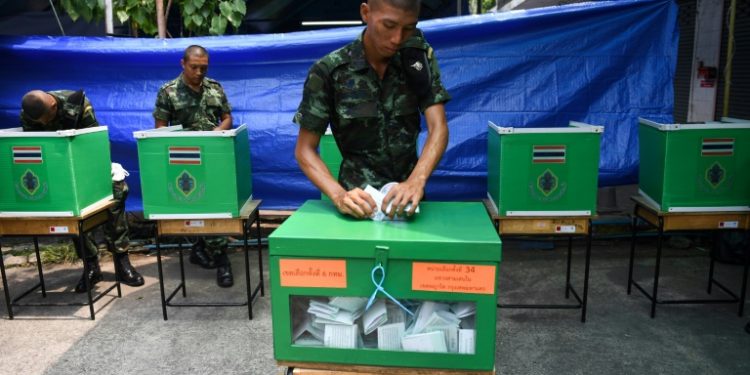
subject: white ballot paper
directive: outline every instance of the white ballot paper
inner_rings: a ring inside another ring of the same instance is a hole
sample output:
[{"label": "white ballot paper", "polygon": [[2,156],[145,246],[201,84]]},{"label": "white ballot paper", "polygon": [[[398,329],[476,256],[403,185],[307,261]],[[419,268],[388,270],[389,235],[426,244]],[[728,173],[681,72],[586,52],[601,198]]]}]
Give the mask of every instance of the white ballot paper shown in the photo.
[{"label": "white ballot paper", "polygon": [[476,307],[475,303],[471,302],[459,302],[451,305],[450,308],[453,313],[459,318],[464,318],[476,314]]},{"label": "white ballot paper", "polygon": [[311,315],[307,315],[302,323],[294,329],[293,336],[293,340],[297,345],[297,340],[305,333],[309,333],[313,338],[319,342],[319,346],[322,342],[324,337],[324,330],[313,326]]},{"label": "white ballot paper", "polygon": [[403,336],[402,345],[404,351],[425,352],[447,352],[446,342],[444,333],[441,331],[432,331],[434,332],[421,333]]},{"label": "white ballot paper", "polygon": [[416,317],[411,331],[416,334],[424,332],[425,327],[435,311],[445,311],[449,310],[449,305],[444,303],[439,303],[431,301],[424,301],[417,310]]},{"label": "white ballot paper", "polygon": [[358,325],[344,325],[326,324],[324,331],[324,346],[332,348],[343,348],[352,349],[356,348],[359,336],[358,331]]},{"label": "white ballot paper", "polygon": [[329,301],[328,305],[335,307],[348,311],[353,312],[364,309],[367,303],[368,299],[364,297],[331,297]]},{"label": "white ballot paper", "polygon": [[458,349],[458,353],[463,354],[475,354],[475,330],[471,329],[460,329],[458,333],[458,338],[459,342]]},{"label": "white ballot paper", "polygon": [[[384,213],[380,208],[382,207],[383,200],[387,194],[393,186],[398,184],[395,182],[390,182],[382,187],[379,191],[370,185],[367,185],[364,191],[370,195],[376,203],[377,208],[371,218],[373,221],[377,221],[392,220],[387,216],[386,212],[390,211],[392,205],[392,201],[389,205]],[[394,216],[393,220],[404,220],[405,217]],[[405,212],[411,209],[411,204],[406,204],[408,205],[404,208],[404,212]],[[415,213],[419,213],[419,206],[415,209]]]},{"label": "white ballot paper", "polygon": [[385,300],[379,299],[363,314],[363,330],[365,335],[368,335],[379,327],[387,322],[388,317]]},{"label": "white ballot paper", "polygon": [[383,350],[401,350],[401,342],[405,330],[405,326],[403,322],[384,325],[377,328],[378,338],[378,349]]}]

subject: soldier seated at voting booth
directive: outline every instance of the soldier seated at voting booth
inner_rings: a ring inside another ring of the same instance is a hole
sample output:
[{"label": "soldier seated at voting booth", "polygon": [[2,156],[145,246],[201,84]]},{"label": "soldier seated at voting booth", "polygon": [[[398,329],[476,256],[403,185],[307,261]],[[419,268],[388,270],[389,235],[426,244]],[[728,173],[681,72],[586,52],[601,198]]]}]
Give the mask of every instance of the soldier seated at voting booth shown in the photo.
[{"label": "soldier seated at voting booth", "polygon": [[[228,130],[232,128],[231,108],[226,95],[220,83],[206,76],[208,67],[209,53],[203,46],[191,45],[185,49],[181,60],[182,72],[178,77],[162,85],[158,93],[153,114],[156,128],[180,125],[187,131],[214,131]],[[233,275],[230,261],[226,253],[227,247],[227,238],[222,236],[207,236],[202,238],[192,247],[189,261],[207,269],[217,268],[217,286],[230,288],[233,284]]]},{"label": "soldier seated at voting booth", "polygon": [[[91,104],[82,91],[61,90],[48,92],[33,90],[23,96],[20,120],[24,131],[54,131],[72,129],[79,129],[99,126]],[[112,188],[115,205],[110,208],[110,220],[106,223],[104,231],[108,250],[112,252],[116,267],[117,276],[122,283],[132,286],[140,286],[144,284],[144,279],[131,264],[128,255],[129,229],[126,217],[125,204],[128,194],[128,185],[124,180],[128,173],[118,163],[112,163]],[[74,242],[78,256],[88,264],[88,274],[83,274],[75,287],[75,292],[86,292],[86,277],[92,286],[103,279],[98,260],[98,249],[94,234],[90,232],[85,235],[85,247],[81,249],[78,240]]]}]

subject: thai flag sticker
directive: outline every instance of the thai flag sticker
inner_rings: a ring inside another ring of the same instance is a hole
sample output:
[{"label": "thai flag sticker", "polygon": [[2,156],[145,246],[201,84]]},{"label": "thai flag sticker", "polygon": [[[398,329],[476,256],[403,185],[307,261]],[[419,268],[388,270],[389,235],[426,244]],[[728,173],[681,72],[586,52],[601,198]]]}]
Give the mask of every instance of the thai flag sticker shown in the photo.
[{"label": "thai flag sticker", "polygon": [[13,162],[15,164],[43,164],[42,152],[42,148],[39,146],[12,146]]},{"label": "thai flag sticker", "polygon": [[201,154],[200,147],[171,146],[169,149],[169,164],[186,165],[201,165]]},{"label": "thai flag sticker", "polygon": [[729,156],[733,155],[734,147],[734,138],[704,138],[702,141],[701,156]]},{"label": "thai flag sticker", "polygon": [[565,163],[566,155],[566,146],[562,145],[533,145],[533,163]]}]

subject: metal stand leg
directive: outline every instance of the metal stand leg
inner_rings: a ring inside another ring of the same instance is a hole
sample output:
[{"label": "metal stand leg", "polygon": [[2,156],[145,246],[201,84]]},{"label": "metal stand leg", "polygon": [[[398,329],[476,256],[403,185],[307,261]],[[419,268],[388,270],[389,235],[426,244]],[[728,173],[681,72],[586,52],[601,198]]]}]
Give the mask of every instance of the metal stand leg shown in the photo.
[{"label": "metal stand leg", "polygon": [[242,224],[243,228],[243,245],[244,255],[245,269],[246,287],[248,311],[249,315],[249,320],[253,320],[252,303],[253,303],[251,291],[252,289],[251,285],[250,272],[249,254],[248,245],[248,235],[249,229],[247,220],[243,220]]},{"label": "metal stand leg", "polygon": [[662,254],[663,238],[663,218],[659,216],[657,234],[657,250],[655,270],[654,277],[653,290],[652,295],[651,318],[655,318],[656,305],[658,300],[658,287],[660,270],[660,266]]},{"label": "metal stand leg", "polygon": [[46,288],[43,274],[42,265],[40,254],[38,241],[38,237],[34,236],[35,255],[36,257],[38,274],[40,282],[42,297],[46,297]]},{"label": "metal stand leg", "polygon": [[585,323],[586,319],[587,307],[587,300],[589,284],[590,260],[591,255],[592,227],[591,220],[589,220],[588,225],[588,231],[586,239],[586,251],[585,264],[584,281],[584,285],[582,305],[582,313],[581,322]]},{"label": "metal stand leg", "polygon": [[637,221],[638,219],[635,213],[634,213],[631,230],[631,244],[629,264],[628,274],[627,293],[629,295],[631,294],[633,281],[633,271],[635,251],[636,244],[637,226]]},{"label": "metal stand leg", "polygon": [[264,284],[263,269],[262,254],[261,225],[260,216],[257,212],[256,221],[256,230],[258,251],[259,273],[259,282],[261,289],[261,296],[265,296],[264,289]]},{"label": "metal stand leg", "polygon": [[565,298],[569,300],[570,288],[571,288],[570,281],[571,268],[572,254],[572,236],[568,237],[567,260],[566,274],[565,291]]},{"label": "metal stand leg", "polygon": [[744,308],[746,297],[747,288],[748,272],[750,268],[750,262],[746,262],[744,268],[743,275],[740,298],[738,316],[742,317],[744,312]]},{"label": "metal stand leg", "polygon": [[[12,308],[11,300],[9,291],[7,277],[2,253],[0,250],[0,271],[2,279],[2,284],[4,292],[5,302],[8,313],[9,319],[11,320],[14,318]],[[1,249],[1,244],[0,247]]]},{"label": "metal stand leg", "polygon": [[715,262],[714,258],[710,255],[709,254],[710,260],[710,264],[708,281],[707,294],[711,294],[712,292],[712,287],[713,283],[715,266]]},{"label": "metal stand leg", "polygon": [[180,273],[182,290],[182,294],[183,298],[186,298],[186,291],[185,272],[184,268],[183,249],[183,243],[179,243],[178,246],[179,257]]},{"label": "metal stand leg", "polygon": [[162,265],[161,252],[160,241],[158,232],[155,237],[156,250],[157,254],[157,264],[159,281],[160,291],[160,295],[162,308],[163,318],[166,322],[168,320],[167,313],[165,296],[164,285],[164,278]]},{"label": "metal stand leg", "polygon": [[90,316],[91,320],[95,320],[95,314],[93,301],[92,294],[92,285],[90,284],[88,276],[89,272],[88,262],[86,261],[85,250],[85,238],[83,229],[83,225],[82,221],[79,221],[78,226],[78,239],[80,248],[83,256],[84,280],[85,285],[87,293],[88,304],[90,312]]}]

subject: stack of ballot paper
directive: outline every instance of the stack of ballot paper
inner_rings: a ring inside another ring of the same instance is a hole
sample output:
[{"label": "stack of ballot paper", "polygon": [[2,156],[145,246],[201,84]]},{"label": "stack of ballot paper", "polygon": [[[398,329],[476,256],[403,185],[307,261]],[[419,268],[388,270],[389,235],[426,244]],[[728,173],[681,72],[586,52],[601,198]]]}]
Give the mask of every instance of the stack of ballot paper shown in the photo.
[{"label": "stack of ballot paper", "polygon": [[296,345],[309,346],[322,346],[334,348],[366,348],[397,351],[432,352],[475,354],[475,335],[474,323],[476,312],[475,302],[467,302],[447,303],[431,301],[426,301],[416,304],[415,317],[409,317],[402,308],[384,299],[378,299],[365,311],[367,299],[358,297],[332,297],[327,300],[323,299],[306,299],[307,307],[306,311],[296,300],[295,305],[299,316],[293,330],[293,341]]}]

